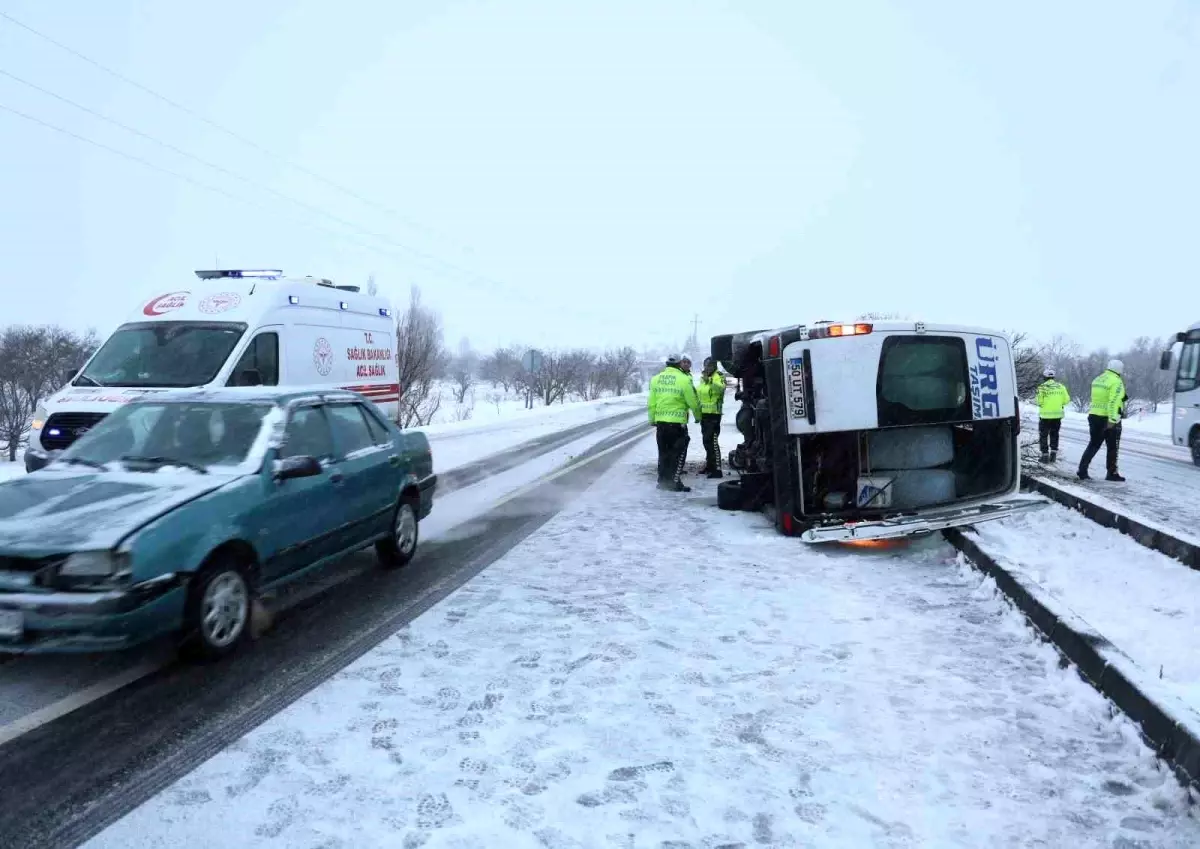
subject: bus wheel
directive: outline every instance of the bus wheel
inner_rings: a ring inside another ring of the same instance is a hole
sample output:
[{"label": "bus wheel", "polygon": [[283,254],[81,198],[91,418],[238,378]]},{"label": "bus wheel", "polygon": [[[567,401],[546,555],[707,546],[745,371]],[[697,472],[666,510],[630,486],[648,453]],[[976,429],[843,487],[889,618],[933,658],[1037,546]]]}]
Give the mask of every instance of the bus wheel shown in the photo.
[{"label": "bus wheel", "polygon": [[1195,465],[1200,466],[1200,429],[1194,429],[1191,435],[1190,442],[1190,446],[1193,460]]},{"label": "bus wheel", "polygon": [[740,479],[723,481],[717,486],[717,504],[720,509],[730,511],[738,511],[743,509],[744,502],[741,481]]}]

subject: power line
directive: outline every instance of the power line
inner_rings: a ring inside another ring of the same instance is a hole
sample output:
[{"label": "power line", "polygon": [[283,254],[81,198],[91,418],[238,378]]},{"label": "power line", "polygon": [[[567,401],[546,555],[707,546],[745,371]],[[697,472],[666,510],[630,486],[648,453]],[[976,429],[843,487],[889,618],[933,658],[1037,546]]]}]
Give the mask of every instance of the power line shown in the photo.
[{"label": "power line", "polygon": [[[193,178],[143,158],[55,125],[16,109],[0,103],[0,109],[48,129],[93,146],[153,170],[175,178],[199,188],[215,193],[236,201],[273,213],[270,208],[247,198]],[[362,242],[344,233],[306,221],[294,219],[298,223],[330,234],[339,239],[345,240],[367,249],[382,253],[389,254],[370,244]]]},{"label": "power line", "polygon": [[395,241],[384,235],[367,230],[346,219],[342,218],[319,207],[290,196],[254,179],[233,171],[99,112],[10,72],[0,67],[0,74],[21,84],[177,154],[256,188],[355,231],[359,235],[377,239],[428,263],[433,267],[437,266],[490,283],[488,279],[427,253]]},{"label": "power line", "polygon": [[268,157],[276,160],[366,205],[376,208],[412,228],[430,235],[439,235],[428,227],[379,202],[372,200],[281,155],[277,154],[243,135],[174,100],[74,49],[0,10],[1,18],[119,80],[153,97],[163,103],[229,136]]},{"label": "power line", "polygon": [[[194,186],[272,214],[277,214],[275,210],[253,200],[191,177],[142,157],[92,139],[1,103],[0,111],[4,111],[45,128],[64,135]],[[293,218],[293,222],[331,235],[338,239],[386,256],[397,257],[394,253],[352,237],[352,236],[312,222]],[[519,297],[531,303],[538,303],[533,297],[499,283],[512,291]],[[572,313],[578,318],[594,321],[594,315],[585,315],[581,312],[569,308],[565,311]]]}]

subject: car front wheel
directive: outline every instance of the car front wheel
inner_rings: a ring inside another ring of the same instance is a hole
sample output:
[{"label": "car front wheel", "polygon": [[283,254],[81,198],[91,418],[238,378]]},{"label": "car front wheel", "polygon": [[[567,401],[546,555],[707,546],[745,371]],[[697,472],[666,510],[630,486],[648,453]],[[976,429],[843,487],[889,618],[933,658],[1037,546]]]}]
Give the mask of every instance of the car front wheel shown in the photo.
[{"label": "car front wheel", "polygon": [[410,500],[404,500],[398,505],[392,525],[390,536],[376,544],[377,555],[384,568],[395,569],[406,565],[415,557],[419,536],[419,526],[415,504]]},{"label": "car front wheel", "polygon": [[231,654],[246,637],[250,626],[252,595],[245,571],[234,558],[221,558],[202,570],[193,581],[186,608],[184,653],[193,659],[204,661],[216,660]]}]

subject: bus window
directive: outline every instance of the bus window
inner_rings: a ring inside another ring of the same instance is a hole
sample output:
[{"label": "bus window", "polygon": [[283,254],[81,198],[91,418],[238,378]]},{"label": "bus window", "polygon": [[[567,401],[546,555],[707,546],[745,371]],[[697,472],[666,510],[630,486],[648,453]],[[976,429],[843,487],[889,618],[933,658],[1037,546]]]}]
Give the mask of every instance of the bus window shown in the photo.
[{"label": "bus window", "polygon": [[956,337],[923,336],[919,337],[891,336],[884,341],[877,380],[878,425],[884,427],[972,420],[965,341]]},{"label": "bus window", "polygon": [[1185,342],[1181,352],[1175,390],[1179,392],[1187,392],[1196,389],[1200,380],[1200,334],[1195,334],[1194,338],[1190,338]]}]

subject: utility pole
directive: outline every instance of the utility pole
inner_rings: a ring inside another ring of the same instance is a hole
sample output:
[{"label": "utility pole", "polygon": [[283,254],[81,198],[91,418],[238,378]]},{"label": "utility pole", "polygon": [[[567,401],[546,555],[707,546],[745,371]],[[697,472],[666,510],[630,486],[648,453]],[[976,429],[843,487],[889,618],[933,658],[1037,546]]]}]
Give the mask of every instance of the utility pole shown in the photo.
[{"label": "utility pole", "polygon": [[691,354],[698,354],[699,343],[698,334],[698,326],[700,323],[698,314],[694,314],[693,323],[693,329],[692,333],[685,344],[686,353]]}]

